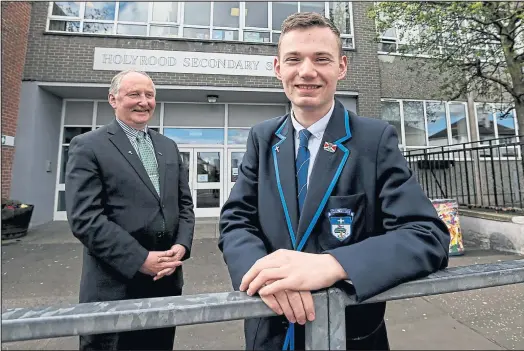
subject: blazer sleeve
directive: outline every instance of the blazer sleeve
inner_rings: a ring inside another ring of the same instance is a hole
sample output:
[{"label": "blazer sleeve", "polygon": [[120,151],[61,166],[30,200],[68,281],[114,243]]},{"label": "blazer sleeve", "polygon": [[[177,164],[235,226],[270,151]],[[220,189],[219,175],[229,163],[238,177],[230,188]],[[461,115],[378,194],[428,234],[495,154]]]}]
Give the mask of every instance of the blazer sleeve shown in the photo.
[{"label": "blazer sleeve", "polygon": [[125,230],[115,223],[110,221],[104,213],[103,202],[103,186],[100,169],[93,151],[81,137],[74,137],[69,146],[69,157],[66,169],[65,189],[66,201],[66,208],[68,219],[73,235],[81,241],[91,254],[110,266],[125,277],[130,279],[135,275],[147,258],[148,252],[142,245]]},{"label": "blazer sleeve", "polygon": [[182,260],[186,260],[191,256],[191,252],[193,239],[195,222],[194,207],[189,184],[186,167],[182,161],[179,151],[175,144],[176,151],[179,156],[179,183],[178,187],[179,215],[178,231],[175,237],[174,244],[181,244],[186,248],[186,252]]},{"label": "blazer sleeve", "polygon": [[262,235],[258,218],[258,152],[255,142],[255,136],[252,128],[248,136],[246,152],[240,166],[237,180],[228,199],[221,210],[219,246],[229,271],[234,290],[238,290],[243,277],[256,261],[268,254]]},{"label": "blazer sleeve", "polygon": [[364,300],[404,282],[426,276],[438,270],[446,267],[448,263],[450,235],[446,225],[440,220],[431,202],[426,196],[408,166],[398,147],[398,139],[394,128],[389,125],[383,131],[379,145],[376,165],[377,219],[382,225],[384,233],[364,240],[355,244],[326,251],[336,258],[345,270],[355,289],[358,301]]}]

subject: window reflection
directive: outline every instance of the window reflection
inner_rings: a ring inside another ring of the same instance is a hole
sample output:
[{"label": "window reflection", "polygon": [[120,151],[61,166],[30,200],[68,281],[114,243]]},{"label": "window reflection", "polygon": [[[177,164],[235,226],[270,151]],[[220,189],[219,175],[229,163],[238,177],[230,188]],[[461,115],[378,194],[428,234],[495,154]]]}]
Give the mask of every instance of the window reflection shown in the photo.
[{"label": "window reflection", "polygon": [[459,103],[450,103],[449,106],[450,119],[451,129],[452,143],[454,144],[465,143],[469,141],[468,136],[467,126],[466,111],[466,105]]},{"label": "window reflection", "polygon": [[79,17],[80,9],[80,2],[54,2],[53,5],[52,11],[52,15],[58,16],[62,16]]},{"label": "window reflection", "polygon": [[68,156],[69,146],[62,146],[62,154],[60,172],[59,184],[64,184],[65,182],[65,178],[66,168],[68,160]]},{"label": "window reflection", "polygon": [[497,111],[496,113],[498,137],[514,136],[516,135],[515,126],[515,120],[514,116],[512,112],[501,111]]},{"label": "window reflection", "polygon": [[195,192],[197,193],[196,204],[196,208],[216,208],[220,207],[220,189],[199,189]]},{"label": "window reflection", "polygon": [[224,128],[164,128],[164,135],[172,139],[179,144],[224,144]]},{"label": "window reflection", "polygon": [[[325,15],[331,15],[333,20],[340,30],[344,47],[353,47],[351,28],[352,20],[349,2],[338,3],[320,2],[272,2],[270,14],[268,2],[213,2],[213,7],[210,2],[111,2],[53,2],[49,30],[67,32],[79,32],[81,27],[88,33],[118,34],[171,37],[178,36],[178,27],[182,26],[181,35],[188,38],[210,40],[242,40],[248,42],[278,42],[282,22],[290,15],[297,12],[299,8],[303,12],[315,12]],[[129,22],[145,24],[149,23],[150,31],[137,26],[131,27]],[[92,24],[96,21],[117,21],[117,23]],[[74,22],[64,21],[64,17],[75,18]],[[238,30],[224,31],[225,27]],[[171,25],[168,27],[162,27],[158,25]],[[330,10],[326,13],[326,4]],[[241,22],[243,27],[241,32]]]},{"label": "window reflection", "polygon": [[210,26],[210,2],[184,2],[184,24],[193,25],[197,25]]},{"label": "window reflection", "polygon": [[213,30],[213,36],[212,38],[216,40],[238,40],[238,31],[222,30]]},{"label": "window reflection", "polygon": [[209,39],[209,29],[205,28],[189,28],[185,27],[183,31],[183,35],[185,38],[204,39]]},{"label": "window reflection", "polygon": [[213,17],[213,25],[217,27],[226,27],[237,28],[239,27],[240,9],[240,2],[214,2]]},{"label": "window reflection", "polygon": [[228,144],[233,145],[246,145],[249,133],[249,129],[235,129],[229,128],[228,131]]},{"label": "window reflection", "polygon": [[96,33],[111,34],[113,30],[113,24],[101,23],[91,23],[85,22],[84,25],[84,32],[92,33]]},{"label": "window reflection", "polygon": [[147,26],[138,25],[122,24],[118,24],[117,29],[117,34],[134,35],[146,35],[147,33]]},{"label": "window reflection", "polygon": [[244,154],[244,152],[231,152],[231,163],[230,176],[231,182],[236,182],[238,178],[240,164],[241,164]]},{"label": "window reflection", "polygon": [[282,24],[287,17],[292,14],[298,12],[298,2],[272,2],[272,30],[280,30]]},{"label": "window reflection", "polygon": [[388,122],[395,127],[399,141],[402,145],[401,123],[400,108],[400,104],[395,101],[383,101],[381,105],[381,119]]},{"label": "window reflection", "polygon": [[66,127],[64,128],[63,139],[63,143],[69,144],[74,137],[88,132],[92,130],[92,128],[90,127]]},{"label": "window reflection", "polygon": [[54,21],[50,21],[49,30],[52,31],[76,32],[80,32],[80,22],[61,21],[53,20]]},{"label": "window reflection", "polygon": [[[180,152],[181,157],[184,168],[186,172],[186,176],[188,180],[189,179],[189,175],[190,159],[190,155],[192,155],[188,152]],[[190,182],[191,184],[191,179]]]},{"label": "window reflection", "polygon": [[246,10],[245,17],[245,26],[247,27],[264,28],[268,28],[268,2],[246,2],[245,5]]},{"label": "window reflection", "polygon": [[155,26],[151,25],[150,28],[150,36],[157,36],[174,37],[178,37],[178,27],[159,26]]},{"label": "window reflection", "polygon": [[[313,12],[325,15],[325,2],[300,2],[300,11],[303,12]],[[350,3],[345,3],[348,4]]]},{"label": "window reflection", "polygon": [[220,182],[220,152],[197,152],[197,183],[207,183]]},{"label": "window reflection", "polygon": [[86,2],[85,9],[85,13],[84,18],[88,19],[107,20],[114,20],[115,14],[115,2]]},{"label": "window reflection", "polygon": [[424,119],[424,114],[423,103],[418,101],[404,101],[403,105],[405,126],[406,146],[426,146],[426,135]]},{"label": "window reflection", "polygon": [[426,102],[426,114],[428,133],[429,146],[441,146],[448,145],[448,132],[446,114],[445,103],[441,102]]},{"label": "window reflection", "polygon": [[178,2],[153,2],[152,9],[152,20],[156,22],[163,22],[178,23]]},{"label": "window reflection", "polygon": [[329,2],[329,11],[330,11],[329,15],[332,19],[336,27],[340,30],[341,34],[352,34],[351,28],[350,9],[350,2]]},{"label": "window reflection", "polygon": [[263,42],[267,43],[270,42],[270,33],[268,32],[258,32],[244,31],[243,35],[244,37],[244,41],[249,42]]},{"label": "window reflection", "polygon": [[148,16],[148,10],[149,6],[147,2],[119,2],[119,13],[118,20],[120,21],[143,22],[147,22]]},{"label": "window reflection", "polygon": [[489,105],[478,105],[476,110],[477,114],[477,119],[479,134],[479,140],[483,140],[495,138],[495,133],[493,121],[493,114],[491,113],[491,109]]}]

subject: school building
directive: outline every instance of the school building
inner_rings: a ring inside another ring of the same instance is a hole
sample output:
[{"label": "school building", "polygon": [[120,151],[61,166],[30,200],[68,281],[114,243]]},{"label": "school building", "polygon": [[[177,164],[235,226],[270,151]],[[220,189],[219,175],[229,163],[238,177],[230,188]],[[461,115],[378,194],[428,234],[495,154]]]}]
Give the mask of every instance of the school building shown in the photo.
[{"label": "school building", "polygon": [[109,123],[115,116],[107,100],[110,79],[119,71],[136,66],[148,72],[157,86],[157,107],[150,126],[176,141],[188,166],[190,183],[197,217],[217,217],[236,179],[249,128],[259,121],[285,114],[290,106],[279,81],[274,76],[272,66],[283,20],[296,11],[316,11],[332,18],[342,33],[343,45],[349,64],[347,77],[338,84],[337,96],[346,108],[360,115],[387,120],[398,129],[401,149],[414,149],[517,134],[515,115],[498,120],[490,105],[478,103],[470,109],[466,101],[441,101],[436,82],[421,80],[408,69],[409,62],[395,55],[399,42],[394,29],[387,31],[377,43],[375,23],[366,15],[371,2],[232,2],[2,2],[2,196],[35,204],[32,225],[65,219],[64,177],[69,142],[75,136]]}]

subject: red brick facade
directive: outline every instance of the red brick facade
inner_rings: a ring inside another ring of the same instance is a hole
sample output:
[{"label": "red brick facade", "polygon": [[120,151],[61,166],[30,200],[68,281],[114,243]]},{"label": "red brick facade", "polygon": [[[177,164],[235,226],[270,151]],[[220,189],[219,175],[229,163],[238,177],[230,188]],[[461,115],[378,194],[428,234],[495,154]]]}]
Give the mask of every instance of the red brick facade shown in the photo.
[{"label": "red brick facade", "polygon": [[[1,7],[1,80],[2,91],[1,96],[1,135],[15,136],[16,132],[20,98],[20,92],[27,47],[29,26],[31,15],[31,2],[2,2]],[[1,194],[2,198],[8,197],[10,190],[14,152],[14,146],[1,146],[1,153],[2,158],[1,167]]]}]

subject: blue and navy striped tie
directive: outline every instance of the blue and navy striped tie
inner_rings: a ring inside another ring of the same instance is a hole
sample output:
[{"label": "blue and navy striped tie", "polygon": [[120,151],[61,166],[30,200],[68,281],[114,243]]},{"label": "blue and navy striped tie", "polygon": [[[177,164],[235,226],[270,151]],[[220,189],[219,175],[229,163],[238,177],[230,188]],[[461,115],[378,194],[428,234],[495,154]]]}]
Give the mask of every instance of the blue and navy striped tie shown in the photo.
[{"label": "blue and navy striped tie", "polygon": [[[307,186],[308,172],[310,160],[310,153],[308,147],[308,143],[311,133],[306,129],[299,131],[299,146],[296,161],[297,192],[299,209],[299,217],[302,211],[307,192]],[[287,332],[283,350],[294,350],[295,339],[294,327],[294,323],[290,323]]]},{"label": "blue and navy striped tie", "polygon": [[307,185],[308,173],[310,158],[310,153],[308,147],[308,143],[311,133],[306,129],[302,129],[299,133],[299,147],[296,162],[297,191],[299,210],[299,216],[300,216],[306,196],[307,192]]}]

